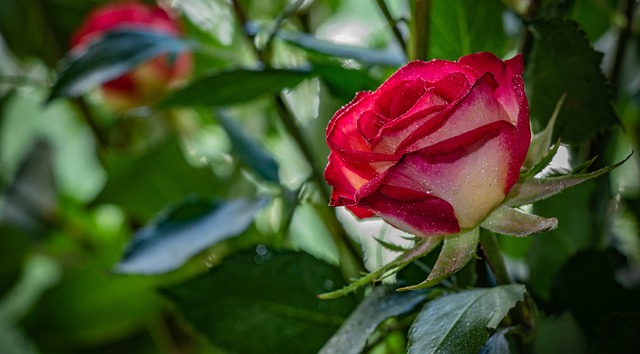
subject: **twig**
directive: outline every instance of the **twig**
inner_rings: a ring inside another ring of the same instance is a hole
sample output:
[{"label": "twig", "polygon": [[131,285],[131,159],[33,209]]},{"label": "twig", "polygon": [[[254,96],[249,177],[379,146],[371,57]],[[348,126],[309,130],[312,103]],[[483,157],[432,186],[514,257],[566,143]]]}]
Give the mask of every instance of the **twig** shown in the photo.
[{"label": "twig", "polygon": [[[355,268],[344,272],[352,276],[365,269],[361,254],[358,250],[353,241],[348,235],[337,218],[334,211],[329,209],[328,204],[330,199],[330,195],[326,187],[322,171],[318,169],[315,157],[305,138],[304,138],[299,129],[294,116],[284,100],[281,94],[276,94],[273,99],[278,116],[288,134],[290,135],[309,164],[312,172],[311,178],[316,185],[323,201],[322,209],[319,211],[321,216],[327,223],[328,228],[341,256],[348,256],[349,264],[348,268]],[[250,43],[257,57],[258,61],[266,67],[270,67],[270,61],[265,52],[259,49],[256,45],[253,34],[247,31],[247,27],[248,19],[244,10],[238,0],[232,0],[237,19],[242,25],[246,37]]]},{"label": "twig", "polygon": [[397,21],[393,18],[384,0],[376,0],[378,6],[383,14],[389,25],[395,38],[405,53],[407,49],[406,47],[406,43],[397,25]]}]

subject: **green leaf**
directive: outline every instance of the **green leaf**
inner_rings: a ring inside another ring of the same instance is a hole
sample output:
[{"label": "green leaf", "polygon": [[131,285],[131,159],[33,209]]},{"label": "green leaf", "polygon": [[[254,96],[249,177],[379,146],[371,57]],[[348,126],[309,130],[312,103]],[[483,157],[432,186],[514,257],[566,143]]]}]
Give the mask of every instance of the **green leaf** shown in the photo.
[{"label": "green leaf", "polygon": [[299,32],[285,31],[281,30],[276,35],[285,41],[314,53],[322,54],[334,57],[349,59],[354,59],[365,64],[370,64],[397,67],[404,65],[406,60],[401,52],[385,51],[336,43],[318,39],[309,34]]},{"label": "green leaf", "polygon": [[585,32],[589,39],[594,42],[604,34],[611,26],[619,28],[625,28],[627,20],[622,12],[616,11],[618,0],[575,0],[572,7],[571,16],[580,26]]},{"label": "green leaf", "polygon": [[[85,346],[107,343],[122,339],[143,328],[160,315],[164,309],[162,299],[155,293],[156,279],[151,277],[117,276],[106,272],[103,266],[96,262],[77,269],[66,271],[63,280],[45,292],[23,321],[24,326],[30,334],[36,335],[43,352],[51,351],[53,347],[64,348],[81,343]],[[43,270],[51,271],[51,265]],[[48,275],[47,281],[51,282],[52,277]],[[55,269],[61,273],[61,269]]]},{"label": "green leaf", "polygon": [[482,227],[489,230],[500,234],[521,237],[530,235],[536,233],[548,231],[557,228],[557,218],[546,218],[531,214],[526,213],[520,210],[511,208],[504,206],[500,206],[489,215],[481,224]]},{"label": "green leaf", "polygon": [[514,340],[510,339],[510,332],[517,331],[517,327],[511,327],[507,328],[498,328],[496,332],[491,335],[482,349],[479,354],[516,354],[520,353],[517,345]]},{"label": "green leaf", "polygon": [[539,127],[546,125],[552,115],[559,97],[566,93],[567,97],[558,116],[555,128],[554,137],[569,143],[578,143],[591,138],[600,132],[618,122],[617,117],[610,102],[611,96],[606,79],[600,68],[602,55],[594,51],[576,23],[570,20],[551,20],[534,22],[531,26],[535,39],[529,60],[525,77],[530,105],[532,122]]},{"label": "green leaf", "polygon": [[431,34],[429,48],[431,57],[440,59],[455,60],[464,55],[484,51],[488,51],[502,57],[511,49],[509,40],[504,31],[502,18],[505,8],[499,1],[489,0],[470,1],[458,0],[433,0],[432,8]]},{"label": "green leaf", "polygon": [[158,218],[134,234],[133,239],[124,257],[115,267],[116,272],[131,274],[156,274],[169,272],[178,268],[193,256],[207,248],[219,242],[243,233],[252,223],[257,212],[266,205],[266,199],[236,199],[225,201],[212,201],[188,200],[161,213]]},{"label": "green leaf", "polygon": [[165,99],[158,104],[159,109],[174,106],[189,106],[210,107],[223,106],[246,102],[259,97],[270,94],[275,94],[286,88],[291,88],[310,76],[310,71],[299,69],[265,69],[261,70],[251,69],[235,69],[207,75],[172,93]]},{"label": "green leaf", "polygon": [[0,201],[0,222],[17,228],[32,235],[40,235],[49,222],[49,218],[56,213],[58,208],[57,201],[58,197],[54,179],[52,161],[53,149],[47,141],[38,139],[34,143],[31,149],[20,165],[14,179],[4,192]]},{"label": "green leaf", "polygon": [[461,269],[472,259],[477,247],[479,239],[479,227],[462,231],[459,234],[444,236],[444,240],[443,247],[431,272],[425,281],[419,284],[398,289],[399,291],[420,289],[430,287],[438,284],[443,280]]},{"label": "green leaf", "polygon": [[318,294],[343,285],[344,281],[338,269],[303,253],[273,251],[259,245],[255,250],[242,252],[228,257],[221,265],[202,275],[184,283],[162,290],[174,303],[187,321],[216,345],[231,352],[244,353],[316,353],[346,319],[357,303],[352,295],[329,301],[318,300]]},{"label": "green leaf", "polygon": [[191,165],[186,161],[179,143],[173,138],[139,156],[123,153],[110,155],[107,160],[108,178],[106,185],[93,202],[95,204],[115,204],[120,206],[133,216],[144,222],[152,217],[167,205],[181,201],[185,195],[194,194],[201,196],[223,196],[228,184],[224,181],[216,178],[215,174],[207,167],[198,168]]},{"label": "green leaf", "polygon": [[505,200],[504,205],[509,206],[520,206],[533,203],[547,198],[557,194],[564,190],[605,174],[616,168],[632,157],[630,154],[627,158],[617,163],[593,172],[575,175],[571,174],[559,177],[541,178],[529,178],[516,183]]},{"label": "green leaf", "polygon": [[18,279],[22,270],[24,259],[28,252],[31,244],[30,238],[18,229],[5,224],[0,224],[0,298],[2,298],[4,293],[12,287]]},{"label": "green leaf", "polygon": [[322,354],[358,354],[362,352],[366,345],[369,338],[380,324],[388,318],[401,315],[410,312],[419,304],[425,300],[426,296],[425,292],[418,291],[398,293],[393,286],[379,286],[372,291],[358,306],[340,328],[322,348],[319,353]]},{"label": "green leaf", "polygon": [[268,181],[279,183],[278,166],[272,156],[267,153],[265,149],[244,132],[242,128],[230,117],[223,110],[217,110],[216,116],[220,124],[228,135],[236,153],[244,164],[251,167],[259,176]]},{"label": "green leaf", "polygon": [[380,83],[372,78],[366,71],[362,70],[347,69],[343,67],[338,63],[327,63],[313,62],[313,72],[319,76],[333,94],[348,101],[353,99],[356,92],[376,90]]},{"label": "green leaf", "polygon": [[95,41],[87,47],[86,51],[80,54],[71,53],[65,58],[57,80],[52,88],[48,101],[64,96],[79,96],[94,88],[131,70],[143,63],[162,54],[168,53],[173,55],[189,49],[189,44],[184,40],[168,34],[154,31],[130,30],[119,29],[106,33],[99,41]]},{"label": "green leaf", "polygon": [[566,312],[561,315],[551,316],[548,317],[539,312],[536,321],[536,328],[532,342],[533,354],[582,354],[587,352],[587,340],[573,317],[570,313]]},{"label": "green leaf", "polygon": [[410,335],[409,354],[450,353],[462,354],[479,352],[489,337],[490,331],[496,329],[501,320],[508,314],[509,310],[515,306],[517,302],[523,300],[525,289],[524,285],[512,284],[485,289],[475,289],[444,296],[428,303],[420,313],[410,329]]}]

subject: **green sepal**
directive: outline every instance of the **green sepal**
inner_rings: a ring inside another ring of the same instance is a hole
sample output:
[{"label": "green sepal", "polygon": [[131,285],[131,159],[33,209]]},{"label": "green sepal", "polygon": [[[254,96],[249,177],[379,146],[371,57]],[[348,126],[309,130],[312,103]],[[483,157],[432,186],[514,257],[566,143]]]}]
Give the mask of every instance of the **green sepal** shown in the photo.
[{"label": "green sepal", "polygon": [[[530,170],[532,170],[534,166],[538,166],[541,160],[546,158],[548,155],[549,148],[553,134],[554,126],[567,94],[565,92],[558,101],[552,114],[550,119],[544,129],[536,134],[532,137],[530,146],[523,165]],[[544,168],[546,165],[543,165]]]},{"label": "green sepal", "polygon": [[548,218],[526,213],[520,210],[504,206],[501,206],[495,210],[481,223],[481,227],[500,234],[519,237],[524,237],[536,233],[548,231],[557,228],[558,222],[557,218]]},{"label": "green sepal", "polygon": [[556,155],[561,143],[559,138],[554,145],[549,149],[547,154],[543,157],[534,165],[526,171],[520,174],[520,179],[523,180],[532,177],[541,172],[544,168],[548,166]]},{"label": "green sepal", "polygon": [[[404,252],[391,262],[368,274],[354,281],[350,284],[336,291],[321,294],[317,296],[322,299],[331,299],[343,296],[373,282],[377,282],[391,275],[396,273],[415,260],[428,254],[440,244],[444,237],[440,236],[433,236],[418,239],[414,247]],[[449,238],[455,236],[446,236]]]},{"label": "green sepal", "polygon": [[398,291],[414,290],[427,288],[438,284],[443,280],[463,268],[474,256],[479,240],[479,227],[476,226],[475,228],[462,231],[459,234],[446,236],[444,239],[443,247],[430,274],[424,282],[416,285],[399,288]]},{"label": "green sepal", "polygon": [[[581,174],[571,174],[563,176],[546,178],[530,178],[522,180],[515,184],[508,196],[503,204],[511,207],[529,204],[545,199],[559,193],[564,190],[605,174],[618,167],[630,158],[632,153],[627,158],[617,163],[593,172]],[[579,170],[585,170],[581,165]]]}]

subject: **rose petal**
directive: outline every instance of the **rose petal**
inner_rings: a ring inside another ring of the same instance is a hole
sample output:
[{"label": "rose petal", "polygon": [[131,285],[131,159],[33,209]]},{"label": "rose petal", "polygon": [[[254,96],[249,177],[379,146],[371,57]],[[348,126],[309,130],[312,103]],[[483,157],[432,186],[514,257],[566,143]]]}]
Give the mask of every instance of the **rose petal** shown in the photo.
[{"label": "rose petal", "polygon": [[394,119],[402,115],[412,107],[413,107],[417,100],[425,94],[427,88],[423,80],[414,80],[412,81],[394,81],[393,86],[384,90],[380,89],[376,90],[377,95],[375,105],[375,112],[382,116],[390,119]]},{"label": "rose petal", "polygon": [[456,233],[460,230],[452,206],[442,199],[429,195],[425,195],[423,199],[413,200],[403,200],[388,197],[379,191],[360,201],[359,206],[364,207],[370,210],[393,226],[418,236],[431,236]]},{"label": "rose petal", "polygon": [[445,77],[451,74],[460,73],[466,75],[469,82],[474,82],[482,75],[472,68],[466,65],[456,62],[435,59],[427,62],[418,60],[410,62],[387,79],[376,91],[380,92],[384,92],[397,85],[397,81],[411,81],[422,80],[428,83],[433,83],[441,80]]},{"label": "rose petal", "polygon": [[[447,102],[438,95],[435,89],[430,88],[416,103],[407,113],[391,122],[381,127],[376,136],[369,140],[373,148],[373,151],[386,154],[393,155],[397,151],[398,145],[410,135],[413,131],[426,124],[439,112],[446,107]],[[437,124],[438,122],[432,123]]]},{"label": "rose petal", "polygon": [[466,96],[440,113],[426,124],[415,130],[398,146],[396,153],[405,153],[419,150],[473,130],[496,121],[509,121],[509,117],[493,95],[496,84],[490,73],[485,75],[477,81]]},{"label": "rose petal", "polygon": [[358,189],[362,187],[367,181],[375,177],[375,171],[373,171],[366,165],[361,165],[356,168],[348,165],[333,153],[330,153],[328,160],[330,160],[324,172],[324,176],[329,185],[333,186],[331,201],[331,205],[338,206],[348,204],[353,201],[353,197],[356,193]]},{"label": "rose petal", "polygon": [[442,143],[407,155],[397,164],[388,170],[382,183],[406,188],[433,195],[446,201],[452,205],[460,227],[465,228],[474,227],[496,206],[504,199],[507,172],[509,168],[511,157],[508,147],[508,142],[514,134],[514,127],[504,122],[497,122]]},{"label": "rose petal", "polygon": [[361,219],[368,218],[376,215],[375,214],[375,213],[367,209],[362,208],[354,206],[346,206],[346,208],[350,211],[357,217]]},{"label": "rose petal", "polygon": [[512,83],[512,77],[521,75],[523,71],[523,64],[521,54],[513,58],[504,62],[499,58],[492,54],[487,52],[483,52],[470,55],[460,58],[459,62],[475,69],[481,74],[487,73],[491,73],[499,85],[495,93],[496,98],[502,105],[509,115],[511,121],[515,126],[519,110],[519,104],[515,93],[515,89]]}]

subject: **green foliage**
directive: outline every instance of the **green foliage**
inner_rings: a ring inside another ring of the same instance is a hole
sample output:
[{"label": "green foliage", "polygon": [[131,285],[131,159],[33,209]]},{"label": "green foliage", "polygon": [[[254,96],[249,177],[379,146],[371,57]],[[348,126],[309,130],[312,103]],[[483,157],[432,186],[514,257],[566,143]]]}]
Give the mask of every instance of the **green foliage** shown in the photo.
[{"label": "green foliage", "polygon": [[430,56],[434,58],[456,60],[464,55],[484,51],[488,51],[500,56],[505,55],[509,50],[509,40],[503,28],[502,15],[505,10],[504,6],[497,1],[489,0],[474,1],[454,0],[433,0],[432,11],[433,15],[431,25]]},{"label": "green foliage", "polygon": [[[113,31],[80,52],[67,51],[71,34],[90,10],[111,0],[2,0],[0,10],[0,353],[123,353],[356,353],[379,354],[423,353],[534,353],[633,352],[636,348],[640,308],[640,191],[638,183],[638,124],[638,3],[618,0],[435,0],[431,1],[349,0],[306,1],[202,0],[170,2],[185,32],[181,39],[140,29]],[[506,59],[522,53],[534,137],[518,182],[503,203],[477,227],[454,235],[427,237],[408,236],[378,221],[360,221],[328,207],[330,194],[322,174],[328,152],[324,133],[330,117],[359,92],[373,90],[408,59],[420,43],[423,58],[453,59],[484,50]],[[149,107],[113,111],[94,88],[160,55],[170,62],[182,51],[192,51],[195,66],[189,80]],[[363,248],[367,258],[379,260],[376,270],[361,266]],[[416,16],[418,5],[431,4],[424,17]]]},{"label": "green foliage", "polygon": [[319,300],[316,295],[343,286],[344,282],[338,269],[303,253],[274,251],[260,245],[253,250],[238,253],[229,257],[219,266],[200,276],[183,283],[164,289],[163,293],[173,301],[186,320],[216,345],[232,352],[243,353],[270,353],[279,352],[316,353],[345,320],[356,305],[356,297],[348,296],[329,301]]},{"label": "green foliage", "polygon": [[278,173],[278,167],[275,161],[265,150],[265,149],[245,133],[239,125],[223,111],[217,111],[216,114],[218,121],[228,135],[235,150],[242,162],[249,166],[262,178],[267,181],[278,183],[280,181]]},{"label": "green foliage", "polygon": [[523,299],[525,288],[521,285],[507,285],[488,289],[476,289],[443,296],[427,304],[419,314],[411,329],[410,338],[409,353],[478,353],[489,337],[490,331],[495,329],[500,322],[517,303]]},{"label": "green foliage", "polygon": [[0,224],[0,296],[12,287],[20,276],[23,264],[23,260],[29,250],[30,241],[27,235],[14,227]]},{"label": "green foliage", "polygon": [[[309,72],[305,70],[287,69],[266,69],[262,70],[234,69],[228,71],[205,76],[169,96],[158,105],[164,108],[174,106],[189,106],[214,107],[245,102],[264,95],[277,93],[283,89],[293,87],[309,76]],[[247,82],[252,82],[248,86]]]},{"label": "green foliage", "polygon": [[133,69],[143,63],[161,54],[175,55],[190,48],[186,41],[171,35],[150,31],[128,30],[121,29],[108,32],[100,41],[91,42],[83,53],[69,53],[63,63],[58,79],[52,88],[48,101],[64,96],[79,96],[86,93],[90,90]]},{"label": "green foliage", "polygon": [[319,352],[321,354],[339,353],[344,354],[357,354],[363,351],[370,337],[381,323],[389,318],[401,315],[413,310],[416,306],[425,300],[426,294],[420,291],[408,292],[403,292],[399,293],[395,291],[394,286],[379,286],[372,291],[358,306],[352,313],[342,326],[322,348]]},{"label": "green foliage", "polygon": [[602,55],[594,51],[576,23],[569,20],[548,20],[532,23],[532,30],[535,39],[526,73],[527,87],[531,110],[532,121],[538,128],[544,127],[552,115],[557,101],[566,93],[566,99],[557,119],[554,138],[560,137],[563,142],[578,143],[594,137],[615,124],[618,120],[611,104],[611,93],[600,68]]},{"label": "green foliage", "polygon": [[133,239],[122,259],[115,267],[116,272],[132,274],[157,274],[175,270],[193,256],[207,248],[223,240],[240,235],[250,226],[254,219],[256,212],[266,205],[266,199],[259,199],[253,200],[245,198],[223,201],[188,200],[161,213],[156,219],[133,235]]},{"label": "green foliage", "polygon": [[114,154],[108,157],[107,162],[108,180],[103,189],[93,202],[95,204],[109,203],[118,205],[139,220],[144,221],[149,219],[169,204],[180,202],[186,195],[195,194],[202,196],[221,196],[224,189],[224,183],[212,183],[216,176],[211,169],[204,167],[195,167],[186,160],[179,142],[171,139],[138,156],[126,153]]}]

